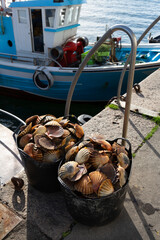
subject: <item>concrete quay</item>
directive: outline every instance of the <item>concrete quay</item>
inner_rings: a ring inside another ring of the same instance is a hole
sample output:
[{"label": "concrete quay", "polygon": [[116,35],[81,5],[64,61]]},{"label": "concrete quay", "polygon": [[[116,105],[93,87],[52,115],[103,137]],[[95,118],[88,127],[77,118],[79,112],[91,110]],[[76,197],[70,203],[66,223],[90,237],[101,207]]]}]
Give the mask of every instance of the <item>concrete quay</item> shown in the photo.
[{"label": "concrete quay", "polygon": [[[133,90],[132,98],[133,110],[136,105],[135,112],[130,111],[130,114],[127,137],[132,146],[132,153],[134,153],[131,177],[128,190],[124,204],[124,208],[119,216],[112,222],[103,226],[96,226],[92,227],[83,225],[74,221],[67,210],[65,205],[65,201],[61,191],[54,193],[44,193],[37,190],[28,183],[26,175],[22,167],[21,171],[15,175],[24,180],[24,185],[21,191],[15,190],[12,182],[7,180],[6,184],[1,187],[0,194],[0,239],[11,240],[34,240],[38,239],[42,240],[46,240],[50,239],[55,240],[114,240],[118,239],[123,240],[156,240],[160,239],[160,193],[159,189],[160,175],[160,129],[156,122],[149,118],[138,113],[137,109],[146,110],[150,113],[160,113],[160,70],[159,69],[140,83],[141,92],[137,93]],[[113,110],[112,108],[106,107],[103,111],[98,114],[83,126],[85,133],[85,138],[94,133],[102,134],[107,140],[112,140],[118,137],[122,137],[123,122],[124,116],[124,111],[120,110]],[[3,149],[5,146],[7,151],[12,147],[9,141],[7,145],[0,136],[1,142],[0,149],[1,153],[0,160],[12,161],[4,155],[3,157]],[[17,162],[17,157],[15,160],[15,150],[10,149],[10,154],[12,154],[13,161]],[[2,126],[0,127],[2,133]],[[10,141],[11,137],[7,139]]]}]

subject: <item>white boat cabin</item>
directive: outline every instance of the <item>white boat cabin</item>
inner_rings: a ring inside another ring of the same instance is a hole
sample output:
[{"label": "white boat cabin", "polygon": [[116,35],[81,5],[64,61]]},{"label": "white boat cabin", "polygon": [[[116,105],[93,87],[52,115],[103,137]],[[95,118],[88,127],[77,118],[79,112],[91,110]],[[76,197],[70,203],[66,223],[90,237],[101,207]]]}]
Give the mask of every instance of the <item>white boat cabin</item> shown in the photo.
[{"label": "white boat cabin", "polygon": [[76,36],[80,12],[82,3],[87,2],[84,0],[48,0],[14,1],[9,5],[9,8],[5,8],[4,2],[1,2],[0,21],[0,53],[11,54],[15,54],[21,56],[29,56],[35,57],[37,56],[50,57],[50,50],[57,46],[61,46],[70,38]]}]

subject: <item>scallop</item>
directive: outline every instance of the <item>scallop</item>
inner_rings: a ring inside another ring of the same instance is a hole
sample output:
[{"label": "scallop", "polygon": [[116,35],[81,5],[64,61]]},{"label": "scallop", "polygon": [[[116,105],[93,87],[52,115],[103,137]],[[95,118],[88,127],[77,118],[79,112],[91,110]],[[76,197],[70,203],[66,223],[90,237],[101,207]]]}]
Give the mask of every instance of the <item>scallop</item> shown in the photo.
[{"label": "scallop", "polygon": [[27,125],[31,123],[32,121],[32,125],[36,125],[38,122],[39,116],[38,115],[34,115],[30,117],[25,120],[25,121]]},{"label": "scallop", "polygon": [[102,173],[98,171],[93,171],[89,173],[89,176],[91,180],[93,187],[94,192],[97,193],[97,192],[99,188],[99,187],[104,180],[107,179],[106,175],[105,175]]},{"label": "scallop", "polygon": [[78,163],[74,161],[71,161],[64,163],[60,168],[58,172],[59,177],[63,179],[68,178],[69,180],[73,178],[75,174],[79,171],[78,164]]},{"label": "scallop", "polygon": [[39,138],[38,142],[41,147],[46,150],[54,150],[56,148],[56,144],[50,139],[44,136],[40,137],[42,138]]},{"label": "scallop", "polygon": [[66,161],[74,161],[77,154],[79,150],[78,146],[75,146],[73,147],[66,153],[65,158]]},{"label": "scallop", "polygon": [[33,158],[33,149],[35,144],[33,143],[30,143],[26,144],[24,148],[24,152],[29,155],[29,156]]},{"label": "scallop", "polygon": [[89,159],[90,155],[90,150],[88,148],[84,147],[85,148],[81,148],[77,154],[75,158],[75,161],[79,163],[80,164],[86,163]]},{"label": "scallop", "polygon": [[128,157],[125,153],[121,152],[121,153],[117,155],[117,158],[120,165],[122,167],[125,169],[129,166],[130,162],[130,161]]},{"label": "scallop", "polygon": [[51,162],[49,163],[57,162],[62,156],[62,152],[59,148],[58,150],[51,150],[44,153],[43,157],[43,161],[46,162]]},{"label": "scallop", "polygon": [[33,133],[33,135],[40,134],[41,134],[41,135],[46,133],[46,127],[42,125],[41,125],[37,127]]},{"label": "scallop", "polygon": [[19,133],[18,137],[21,137],[28,133],[30,133],[32,128],[32,122],[28,125],[26,125],[24,129]]},{"label": "scallop", "polygon": [[126,182],[127,180],[127,174],[124,168],[119,165],[118,168],[118,170],[119,182],[121,188]]},{"label": "scallop", "polygon": [[80,164],[82,165],[78,165],[79,171],[69,180],[74,181],[76,181],[80,179],[83,175],[87,173],[87,169],[85,165],[86,164]]},{"label": "scallop", "polygon": [[82,127],[83,126],[81,126],[78,124],[76,122],[74,126],[75,132],[76,137],[80,139],[81,138],[84,136],[84,131]]},{"label": "scallop", "polygon": [[114,188],[110,179],[107,179],[103,181],[100,186],[98,190],[98,196],[100,197],[107,196],[113,193],[114,192]]},{"label": "scallop", "polygon": [[56,119],[56,117],[55,116],[50,114],[45,114],[47,115],[43,115],[39,117],[39,122],[38,123],[42,124],[42,125],[47,123],[48,122]]},{"label": "scallop", "polygon": [[28,133],[26,134],[20,138],[19,143],[20,148],[24,149],[22,148],[26,147],[24,146],[29,143],[29,142],[32,138],[32,134],[30,133]]},{"label": "scallop", "polygon": [[34,145],[33,150],[32,148],[33,158],[37,161],[42,161],[43,159],[43,155],[42,150],[38,148]]},{"label": "scallop", "polygon": [[64,134],[64,130],[62,126],[61,125],[57,126],[59,125],[49,126],[47,126],[45,125],[47,129],[46,134],[50,137],[55,138],[53,137],[57,137],[57,138],[62,136]]},{"label": "scallop", "polygon": [[82,175],[82,178],[76,182],[75,181],[74,187],[76,191],[80,192],[85,195],[88,195],[93,193],[94,192],[93,189],[92,183],[90,177],[88,175],[84,175],[83,177]]},{"label": "scallop", "polygon": [[120,145],[116,142],[115,141],[112,145],[113,153],[114,151],[117,155],[121,153],[122,152],[126,154],[127,156],[128,154],[126,150],[125,151],[125,146],[122,146]]},{"label": "scallop", "polygon": [[90,161],[93,167],[96,169],[100,167],[109,162],[109,158],[108,154],[102,153],[99,152],[95,150],[96,151],[93,151],[91,156]]},{"label": "scallop", "polygon": [[108,163],[104,165],[100,168],[100,170],[101,172],[106,175],[108,179],[110,179],[113,183],[115,181],[116,177],[116,171],[112,163]]}]

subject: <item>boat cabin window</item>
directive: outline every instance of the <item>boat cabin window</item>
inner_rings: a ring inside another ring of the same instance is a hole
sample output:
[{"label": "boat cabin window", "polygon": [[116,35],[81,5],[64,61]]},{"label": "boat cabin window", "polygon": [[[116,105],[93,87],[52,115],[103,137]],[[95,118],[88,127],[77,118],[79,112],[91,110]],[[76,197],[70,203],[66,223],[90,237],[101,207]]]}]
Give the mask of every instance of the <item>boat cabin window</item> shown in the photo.
[{"label": "boat cabin window", "polygon": [[73,19],[74,17],[73,22],[78,22],[80,11],[80,6],[76,6],[75,9],[74,14],[74,16]]},{"label": "boat cabin window", "polygon": [[21,23],[26,24],[27,22],[27,17],[26,10],[18,10],[18,22]]},{"label": "boat cabin window", "polygon": [[65,21],[66,11],[66,9],[64,8],[60,10],[60,17],[59,22],[59,26],[63,26]]},{"label": "boat cabin window", "polygon": [[47,9],[45,10],[46,22],[46,27],[52,27],[53,28],[54,27],[55,13],[55,9]]},{"label": "boat cabin window", "polygon": [[72,22],[73,14],[74,8],[73,7],[69,7],[68,12],[67,20],[67,24],[73,23]]}]

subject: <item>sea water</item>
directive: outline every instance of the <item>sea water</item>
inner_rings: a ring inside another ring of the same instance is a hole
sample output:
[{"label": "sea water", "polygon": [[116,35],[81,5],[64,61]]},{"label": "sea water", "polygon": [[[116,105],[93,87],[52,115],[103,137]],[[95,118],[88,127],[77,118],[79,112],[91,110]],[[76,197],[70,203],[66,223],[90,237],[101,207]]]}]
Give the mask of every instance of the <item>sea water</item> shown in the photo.
[{"label": "sea water", "polygon": [[[102,36],[105,32],[106,29],[118,24],[127,26],[135,33],[137,40],[145,30],[159,15],[159,7],[160,5],[159,0],[106,0],[97,1],[93,0],[88,0],[82,7],[80,19],[80,26],[78,32],[78,36],[86,36],[89,40],[90,43],[96,41],[97,36]],[[65,103],[49,102],[49,101],[26,99],[21,100],[17,98],[10,97],[4,96],[0,96],[0,108],[1,108],[14,114],[24,120],[29,116],[36,114],[40,114],[51,113],[57,116],[60,116],[64,114],[65,107]],[[99,112],[104,108],[106,104],[76,104],[71,102],[70,113],[77,116],[83,113],[92,115],[93,116]],[[114,32],[114,37],[122,37],[122,42],[126,43],[130,41],[127,35],[121,31]],[[160,34],[160,23],[156,23],[158,24],[150,31],[153,37]],[[149,34],[143,39],[142,43],[147,43]],[[4,117],[0,116],[1,120],[4,121]]]}]

